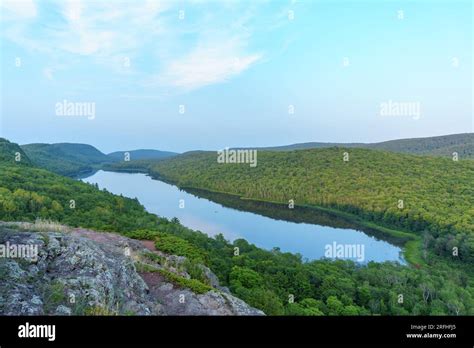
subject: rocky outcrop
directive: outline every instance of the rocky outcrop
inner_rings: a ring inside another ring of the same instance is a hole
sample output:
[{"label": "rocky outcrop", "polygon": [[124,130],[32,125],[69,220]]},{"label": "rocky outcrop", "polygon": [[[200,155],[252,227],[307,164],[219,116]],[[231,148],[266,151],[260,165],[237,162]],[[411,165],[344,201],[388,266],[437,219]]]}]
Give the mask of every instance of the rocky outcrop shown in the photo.
[{"label": "rocky outcrop", "polygon": [[231,295],[226,288],[220,287],[216,276],[204,265],[196,265],[203,270],[201,279],[192,279],[186,267],[186,258],[163,253],[140,241],[127,238],[116,234],[79,229],[71,229],[65,232],[41,231],[33,231],[24,224],[13,224],[0,223],[0,246],[5,250],[7,245],[12,250],[30,247],[32,252],[37,247],[37,255],[5,255],[0,254],[0,315],[116,315],[263,315],[263,312],[251,307],[241,300]]}]

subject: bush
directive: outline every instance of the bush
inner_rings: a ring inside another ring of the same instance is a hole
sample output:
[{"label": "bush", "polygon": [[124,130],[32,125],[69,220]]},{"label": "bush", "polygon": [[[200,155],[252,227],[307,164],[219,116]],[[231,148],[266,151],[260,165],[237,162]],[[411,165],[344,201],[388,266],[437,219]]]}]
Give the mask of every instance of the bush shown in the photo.
[{"label": "bush", "polygon": [[205,284],[198,280],[194,279],[187,279],[176,274],[162,269],[156,270],[171,282],[180,287],[188,288],[194,292],[198,294],[203,294],[215,289]]},{"label": "bush", "polygon": [[155,247],[159,250],[166,253],[176,255],[183,256],[195,262],[201,263],[205,263],[207,258],[203,251],[195,247],[190,243],[183,239],[175,236],[163,233],[158,233],[155,240]]}]

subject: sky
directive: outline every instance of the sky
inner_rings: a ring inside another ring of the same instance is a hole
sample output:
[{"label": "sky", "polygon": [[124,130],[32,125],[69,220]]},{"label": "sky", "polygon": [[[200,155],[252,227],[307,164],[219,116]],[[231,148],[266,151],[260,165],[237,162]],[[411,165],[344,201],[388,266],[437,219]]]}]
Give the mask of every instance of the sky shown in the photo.
[{"label": "sky", "polygon": [[471,0],[398,1],[316,0],[189,0],[185,1],[129,0],[108,1],[88,0],[0,0],[0,136],[21,144],[39,142],[47,143],[74,142],[91,144],[104,152],[145,148],[183,152],[196,149],[213,150],[229,147],[273,146],[312,141],[333,142],[374,142],[400,138],[421,137],[470,132],[474,130],[472,72],[473,12]]}]

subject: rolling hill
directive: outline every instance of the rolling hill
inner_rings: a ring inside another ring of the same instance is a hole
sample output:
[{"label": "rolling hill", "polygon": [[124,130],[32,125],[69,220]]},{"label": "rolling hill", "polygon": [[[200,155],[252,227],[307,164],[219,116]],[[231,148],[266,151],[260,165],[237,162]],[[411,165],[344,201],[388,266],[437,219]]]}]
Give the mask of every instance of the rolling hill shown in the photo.
[{"label": "rolling hill", "polygon": [[7,140],[3,138],[0,138],[0,163],[23,164],[28,165],[32,164],[29,158],[20,146]]},{"label": "rolling hill", "polygon": [[91,145],[70,143],[61,143],[51,144],[35,143],[20,146],[35,165],[59,174],[67,176],[74,176],[81,173],[92,171],[103,163],[112,162],[110,158]]},{"label": "rolling hill", "polygon": [[110,153],[106,156],[115,161],[122,161],[124,158],[126,152],[128,152],[130,156],[130,160],[149,160],[169,158],[178,155],[178,153],[166,151],[162,151],[150,149],[137,149],[139,150],[122,151],[118,151]]},{"label": "rolling hill", "polygon": [[420,138],[399,139],[375,143],[333,143],[315,142],[301,143],[283,146],[269,147],[263,147],[258,149],[272,151],[288,151],[306,149],[335,147],[376,149],[388,151],[421,155],[427,155],[451,157],[453,152],[457,152],[460,159],[474,159],[474,133],[464,133],[451,135]]},{"label": "rolling hill", "polygon": [[[114,163],[118,163],[123,162],[125,151],[118,151],[106,155],[91,145],[74,143],[58,143],[52,144],[35,143],[22,145],[21,148],[36,166],[49,170],[58,174],[73,177],[96,170]],[[130,153],[130,160],[153,160],[169,158],[178,154],[171,152],[147,149],[126,151]]]}]

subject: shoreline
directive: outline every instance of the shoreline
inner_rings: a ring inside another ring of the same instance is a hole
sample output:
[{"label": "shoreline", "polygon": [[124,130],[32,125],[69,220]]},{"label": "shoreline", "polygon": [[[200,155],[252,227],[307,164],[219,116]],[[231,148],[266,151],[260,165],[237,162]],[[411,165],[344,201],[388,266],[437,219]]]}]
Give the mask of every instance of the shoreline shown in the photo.
[{"label": "shoreline", "polygon": [[[334,215],[346,221],[380,233],[384,236],[395,238],[400,242],[400,246],[403,258],[409,266],[418,266],[424,264],[421,255],[420,244],[421,246],[421,237],[414,233],[395,229],[383,226],[373,222],[365,220],[356,215],[332,208],[323,207],[314,205],[304,204],[295,204],[294,207],[309,209],[317,212],[321,212]],[[135,169],[111,170],[111,168],[103,168],[101,170],[113,172],[136,173],[145,174],[154,180],[162,181],[175,186],[181,190],[200,191],[207,192],[213,194],[220,194],[235,198],[244,201],[269,204],[274,205],[279,208],[286,206],[286,203],[252,198],[243,197],[238,194],[201,188],[184,186],[180,186],[175,182],[156,173],[151,173],[148,169]],[[361,232],[368,234],[366,231]]]}]

